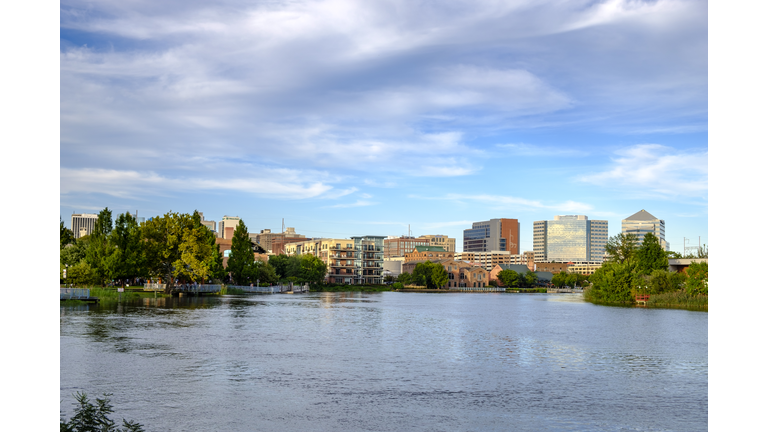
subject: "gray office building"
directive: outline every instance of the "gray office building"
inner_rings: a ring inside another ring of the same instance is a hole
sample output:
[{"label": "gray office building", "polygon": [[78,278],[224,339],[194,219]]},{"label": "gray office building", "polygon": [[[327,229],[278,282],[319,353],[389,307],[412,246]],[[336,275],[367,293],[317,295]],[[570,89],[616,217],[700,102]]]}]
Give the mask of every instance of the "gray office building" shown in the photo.
[{"label": "gray office building", "polygon": [[586,263],[599,263],[603,262],[605,251],[605,245],[608,240],[608,220],[590,220],[584,215],[560,215],[549,221],[534,221],[534,262],[563,262]]},{"label": "gray office building", "polygon": [[657,218],[644,209],[622,220],[622,234],[632,234],[636,235],[638,239],[637,243],[638,247],[643,241],[643,237],[649,232],[658,238],[659,242],[664,250],[669,250],[669,246],[665,239],[665,221]]}]

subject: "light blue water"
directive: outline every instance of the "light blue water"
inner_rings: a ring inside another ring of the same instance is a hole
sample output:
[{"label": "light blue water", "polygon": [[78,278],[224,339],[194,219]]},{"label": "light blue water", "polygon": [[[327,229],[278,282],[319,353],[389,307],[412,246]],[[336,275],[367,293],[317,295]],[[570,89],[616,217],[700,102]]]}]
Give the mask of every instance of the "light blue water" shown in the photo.
[{"label": "light blue water", "polygon": [[672,310],[602,307],[583,302],[578,294],[429,294],[388,292],[380,293],[327,293],[146,300],[130,304],[61,308],[61,413],[72,414],[72,394],[82,390],[93,396],[111,392],[116,417],[137,420],[149,431],[195,431],[374,430],[485,431],[490,430],[551,431],[698,431],[707,429],[707,313]]}]

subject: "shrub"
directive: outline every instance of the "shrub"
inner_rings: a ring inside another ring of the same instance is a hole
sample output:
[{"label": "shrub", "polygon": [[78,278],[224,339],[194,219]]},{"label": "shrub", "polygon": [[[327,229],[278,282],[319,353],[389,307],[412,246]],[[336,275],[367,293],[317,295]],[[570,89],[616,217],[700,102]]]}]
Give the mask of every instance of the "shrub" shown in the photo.
[{"label": "shrub", "polygon": [[111,420],[107,415],[113,413],[113,408],[108,398],[112,394],[105,394],[102,399],[96,398],[96,405],[91,404],[85,393],[78,393],[74,396],[79,405],[75,410],[75,415],[68,421],[60,420],[60,432],[88,432],[92,431],[115,432],[145,432],[141,424],[123,419],[123,426],[120,428],[116,426],[114,420]]}]

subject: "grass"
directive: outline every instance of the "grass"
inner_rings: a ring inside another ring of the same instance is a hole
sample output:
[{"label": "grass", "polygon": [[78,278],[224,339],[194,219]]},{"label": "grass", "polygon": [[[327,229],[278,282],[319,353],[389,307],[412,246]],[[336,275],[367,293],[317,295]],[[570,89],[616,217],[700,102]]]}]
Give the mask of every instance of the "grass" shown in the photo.
[{"label": "grass", "polygon": [[[135,299],[146,298],[155,298],[155,292],[132,292],[128,291],[121,293],[117,293],[117,287],[85,287],[90,290],[90,296],[98,298],[101,300]],[[157,298],[170,296],[158,291]]]},{"label": "grass", "polygon": [[510,292],[529,293],[546,293],[548,289],[544,288],[506,288],[506,292]]},{"label": "grass", "polygon": [[225,286],[220,292],[221,295],[236,295],[245,294],[244,290],[238,288],[230,287]]},{"label": "grass", "polygon": [[681,290],[682,291],[676,291],[653,295],[651,295],[647,303],[647,307],[668,308],[678,308],[700,310],[708,310],[708,296],[698,295],[690,295]]},{"label": "grass", "polygon": [[81,300],[71,299],[67,299],[69,300],[60,301],[60,305],[63,306],[76,306],[88,304],[87,302]]}]

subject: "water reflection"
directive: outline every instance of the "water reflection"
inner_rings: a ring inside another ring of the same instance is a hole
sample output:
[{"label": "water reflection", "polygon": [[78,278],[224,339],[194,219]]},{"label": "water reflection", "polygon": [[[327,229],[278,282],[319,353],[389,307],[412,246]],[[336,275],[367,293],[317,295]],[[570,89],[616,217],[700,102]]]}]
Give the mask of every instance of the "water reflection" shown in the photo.
[{"label": "water reflection", "polygon": [[61,400],[75,389],[97,394],[107,391],[122,399],[121,415],[141,420],[151,430],[430,430],[706,430],[707,401],[707,314],[672,311],[602,308],[559,296],[496,296],[467,294],[345,293],[296,295],[230,296],[150,299],[101,306],[61,308]]}]

